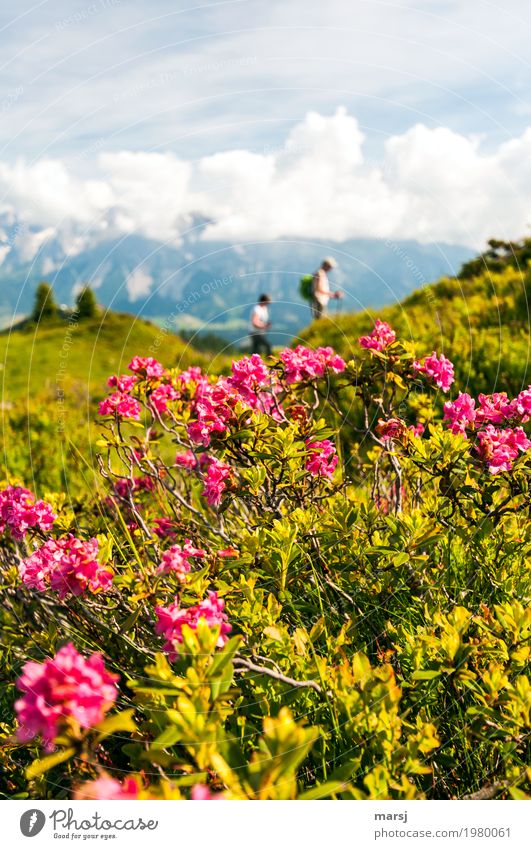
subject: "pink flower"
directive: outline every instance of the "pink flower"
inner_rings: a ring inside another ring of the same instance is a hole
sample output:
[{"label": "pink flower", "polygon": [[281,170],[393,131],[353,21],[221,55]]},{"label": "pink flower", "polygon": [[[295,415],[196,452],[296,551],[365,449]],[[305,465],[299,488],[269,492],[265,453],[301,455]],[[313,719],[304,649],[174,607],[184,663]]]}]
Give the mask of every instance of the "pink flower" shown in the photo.
[{"label": "pink flower", "polygon": [[137,420],[140,418],[141,408],[139,401],[122,392],[117,392],[100,402],[98,410],[99,415],[115,415],[124,418],[129,418]]},{"label": "pink flower", "polygon": [[327,369],[336,373],[343,371],[345,367],[344,361],[330,347],[320,348],[314,351],[299,344],[294,350],[287,348],[280,352],[279,357],[285,367],[285,379],[288,384],[307,381],[324,376]]},{"label": "pink flower", "polygon": [[230,466],[216,459],[212,459],[205,474],[203,495],[211,506],[218,506],[221,501],[222,495],[226,488],[228,478],[230,478],[231,470]]},{"label": "pink flower", "polygon": [[270,378],[270,373],[268,368],[258,354],[254,354],[250,357],[245,357],[238,361],[232,362],[232,375],[227,380],[227,384],[235,389],[242,399],[254,408],[259,404],[259,394],[269,382]]},{"label": "pink flower", "polygon": [[224,558],[228,558],[237,557],[239,553],[236,549],[232,547],[227,547],[229,548],[218,550],[217,553],[218,557]]},{"label": "pink flower", "polygon": [[110,388],[115,388],[122,393],[128,393],[136,383],[138,378],[136,376],[124,375],[119,377],[114,375],[109,377],[107,383]]},{"label": "pink flower", "polygon": [[15,540],[22,540],[30,528],[38,528],[42,531],[49,531],[55,521],[56,517],[51,508],[46,502],[36,499],[35,495],[25,488],[18,486],[9,486],[0,492],[0,532],[4,532],[7,528]]},{"label": "pink flower", "polygon": [[358,339],[359,343],[363,348],[371,350],[382,351],[396,340],[396,334],[387,322],[376,319],[373,331],[367,336],[363,336]]},{"label": "pink flower", "polygon": [[481,459],[486,463],[491,474],[496,474],[501,471],[511,471],[513,461],[518,457],[519,452],[526,452],[531,446],[531,442],[527,438],[522,428],[500,430],[489,424],[479,435],[479,443],[476,447]]},{"label": "pink flower", "polygon": [[175,465],[180,467],[192,470],[196,468],[197,464],[196,458],[194,454],[191,450],[187,450],[176,454],[175,461]]},{"label": "pink flower", "polygon": [[162,556],[162,561],[157,570],[158,573],[167,573],[172,572],[176,573],[177,579],[183,583],[186,579],[186,575],[191,571],[191,564],[189,558],[205,557],[206,551],[193,547],[190,540],[186,539],[183,548],[179,545],[175,545],[165,551]]},{"label": "pink flower", "polygon": [[406,425],[401,419],[395,418],[391,418],[387,420],[379,419],[376,429],[377,433],[385,440],[389,439],[400,438],[406,430]]},{"label": "pink flower", "polygon": [[155,481],[148,475],[143,476],[137,476],[132,479],[128,478],[121,478],[117,479],[114,485],[114,488],[116,495],[123,499],[127,499],[130,493],[142,491],[148,492],[153,490],[155,487]]},{"label": "pink flower", "polygon": [[338,461],[334,444],[327,439],[322,441],[316,441],[307,443],[308,456],[306,464],[306,469],[313,475],[318,475],[332,478],[335,469]]},{"label": "pink flower", "polygon": [[419,436],[423,434],[425,430],[425,427],[423,423],[419,422],[415,425],[409,425],[408,430],[412,432],[415,436]]},{"label": "pink flower", "polygon": [[44,591],[48,585],[63,598],[69,594],[77,596],[88,590],[94,593],[103,590],[108,590],[112,582],[113,573],[109,568],[100,564],[97,559],[98,549],[98,539],[83,541],[69,534],[56,540],[51,539],[29,556],[19,563],[19,572],[22,582],[32,588]]},{"label": "pink flower", "polygon": [[195,383],[199,384],[208,383],[207,377],[203,375],[200,367],[193,366],[180,373],[178,380],[184,389],[189,383]]},{"label": "pink flower", "polygon": [[236,403],[236,398],[230,398],[226,387],[222,384],[214,386],[209,385],[200,392],[198,400],[194,400],[193,412],[198,420],[187,425],[187,431],[191,440],[197,444],[202,444],[206,447],[210,444],[212,433],[225,433],[229,421],[233,416],[233,411],[227,402]]},{"label": "pink flower", "polygon": [[473,426],[476,419],[475,400],[467,393],[460,393],[455,401],[449,401],[444,404],[444,419],[450,422],[450,430],[455,434],[460,433],[465,434],[466,429]]},{"label": "pink flower", "polygon": [[184,624],[195,631],[199,622],[204,621],[210,628],[219,626],[220,630],[217,642],[218,647],[225,645],[232,627],[228,622],[228,618],[224,610],[224,601],[218,598],[217,592],[209,591],[208,597],[197,605],[185,609],[181,608],[177,600],[167,607],[157,607],[155,611],[158,620],[155,627],[156,634],[163,635],[166,641],[163,649],[170,653],[170,657],[174,659],[178,650],[178,646],[183,640],[182,631]]},{"label": "pink flower", "polygon": [[137,781],[132,777],[126,777],[122,783],[110,777],[107,773],[103,773],[98,779],[86,782],[78,786],[74,794],[74,800],[134,800],[139,798],[139,787]]},{"label": "pink flower", "polygon": [[132,371],[138,373],[147,378],[157,378],[162,377],[165,373],[164,367],[154,357],[145,357],[135,356],[132,360],[128,367]]},{"label": "pink flower", "polygon": [[86,658],[77,652],[70,642],[60,649],[53,659],[47,659],[42,663],[30,661],[25,664],[16,685],[24,695],[14,703],[19,725],[16,737],[23,742],[27,742],[40,734],[47,749],[51,748],[59,730],[70,717],[82,728],[90,728],[100,723],[117,698],[116,682],[120,676],[109,673],[105,668],[101,654],[95,653]]},{"label": "pink flower", "polygon": [[418,371],[423,373],[434,380],[435,384],[445,392],[448,391],[451,385],[454,381],[454,368],[452,363],[442,353],[439,359],[434,351],[430,356],[426,357],[423,364],[417,361],[413,362],[413,368]]},{"label": "pink flower", "polygon": [[165,413],[168,408],[168,402],[176,400],[180,397],[179,393],[169,384],[161,384],[152,391],[149,397],[149,402],[152,407],[154,407],[159,414]]},{"label": "pink flower", "polygon": [[201,801],[212,800],[223,800],[223,793],[212,793],[210,789],[207,785],[201,784],[197,784],[192,788],[191,795],[191,800]]},{"label": "pink flower", "polygon": [[160,517],[153,520],[153,530],[160,539],[171,537],[175,537],[177,533],[177,526],[175,520],[167,517]]},{"label": "pink flower", "polygon": [[491,395],[480,394],[478,398],[479,404],[479,408],[476,412],[476,423],[493,424],[501,424],[514,416],[515,410],[514,402],[510,402],[506,393],[494,393]]},{"label": "pink flower", "polygon": [[522,423],[528,422],[531,417],[531,385],[527,389],[522,391],[513,402],[514,408],[514,413],[518,415]]}]

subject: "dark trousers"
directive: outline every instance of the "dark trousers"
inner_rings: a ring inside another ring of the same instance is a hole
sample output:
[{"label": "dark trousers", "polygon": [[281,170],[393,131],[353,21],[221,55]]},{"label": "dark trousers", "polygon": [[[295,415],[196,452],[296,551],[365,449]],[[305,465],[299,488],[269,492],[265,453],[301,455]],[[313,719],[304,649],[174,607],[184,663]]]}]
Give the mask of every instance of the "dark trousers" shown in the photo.
[{"label": "dark trousers", "polygon": [[265,334],[257,333],[251,333],[251,344],[252,354],[261,354],[263,351],[267,356],[271,355],[272,351],[271,346]]},{"label": "dark trousers", "polygon": [[319,319],[325,314],[326,310],[324,306],[314,297],[311,302],[311,306],[313,319]]}]

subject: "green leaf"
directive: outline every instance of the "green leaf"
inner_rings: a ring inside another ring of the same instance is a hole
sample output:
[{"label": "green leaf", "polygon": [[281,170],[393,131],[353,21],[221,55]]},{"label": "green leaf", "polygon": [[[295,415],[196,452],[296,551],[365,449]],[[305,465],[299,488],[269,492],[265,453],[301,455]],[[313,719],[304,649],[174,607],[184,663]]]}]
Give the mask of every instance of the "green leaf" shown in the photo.
[{"label": "green leaf", "polygon": [[123,731],[132,732],[136,731],[136,725],[132,717],[135,709],[129,709],[116,714],[112,715],[96,726],[95,729],[98,733],[98,739],[102,740],[111,735],[119,731]]},{"label": "green leaf", "polygon": [[170,747],[179,741],[181,737],[181,730],[174,726],[168,726],[154,741],[151,748],[158,748],[162,749]]},{"label": "green leaf", "polygon": [[326,798],[344,791],[348,785],[344,782],[338,781],[329,781],[310,789],[296,798],[300,801],[308,801],[322,799]]},{"label": "green leaf", "polygon": [[36,759],[30,764],[26,770],[26,779],[31,780],[45,773],[52,768],[61,763],[71,758],[75,753],[75,747],[70,747],[66,749],[52,754],[41,759]]}]

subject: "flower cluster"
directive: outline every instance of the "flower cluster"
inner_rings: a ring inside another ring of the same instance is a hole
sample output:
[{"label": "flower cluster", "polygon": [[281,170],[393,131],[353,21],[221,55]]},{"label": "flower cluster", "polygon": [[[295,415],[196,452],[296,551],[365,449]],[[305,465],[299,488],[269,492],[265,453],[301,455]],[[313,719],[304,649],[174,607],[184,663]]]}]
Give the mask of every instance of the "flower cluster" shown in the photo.
[{"label": "flower cluster", "polygon": [[417,371],[423,373],[434,381],[435,385],[447,392],[454,381],[454,368],[452,362],[442,354],[438,357],[434,351],[431,355],[425,358],[423,363],[416,361],[413,364],[413,368]]},{"label": "flower cluster", "polygon": [[270,382],[270,371],[269,369],[258,354],[254,354],[250,357],[245,357],[232,363],[232,375],[226,379],[226,383],[235,389],[243,401],[253,408],[258,407],[260,400],[260,395]]},{"label": "flower cluster", "polygon": [[111,777],[105,772],[98,779],[91,781],[85,782],[77,787],[74,794],[74,800],[134,800],[139,798],[139,786],[137,781],[134,777],[130,776],[126,778],[121,782]]},{"label": "flower cluster", "polygon": [[97,561],[98,549],[98,540],[94,538],[87,541],[80,540],[71,535],[56,539],[51,539],[29,556],[19,563],[19,572],[22,582],[32,588],[44,591],[48,585],[63,598],[69,594],[77,596],[88,590],[95,592],[108,589],[112,583],[113,573],[107,566],[103,566]]},{"label": "flower cluster", "polygon": [[162,556],[162,561],[158,568],[158,573],[167,573],[171,572],[175,573],[179,581],[184,582],[191,569],[190,558],[200,558],[205,556],[206,552],[202,549],[195,548],[191,543],[191,540],[186,539],[183,547],[175,545],[165,551]]},{"label": "flower cluster", "polygon": [[216,459],[211,459],[205,475],[204,484],[203,495],[211,506],[219,506],[223,493],[226,489],[228,480],[231,474],[231,466]]},{"label": "flower cluster", "polygon": [[224,646],[233,627],[228,623],[228,618],[224,610],[224,601],[218,598],[217,592],[209,591],[208,597],[196,605],[185,609],[180,607],[178,600],[166,607],[157,607],[155,611],[157,616],[155,631],[158,635],[163,635],[166,641],[163,649],[170,653],[170,657],[174,659],[178,650],[178,646],[183,640],[182,630],[185,625],[196,631],[199,622],[203,621],[210,627],[220,627],[217,643],[218,648]]},{"label": "flower cluster", "polygon": [[140,420],[141,406],[138,400],[124,392],[115,392],[100,402],[98,409],[99,415],[116,415],[122,418],[128,418],[136,420]]},{"label": "flower cluster", "polygon": [[284,378],[287,384],[299,383],[323,377],[327,371],[339,373],[345,370],[345,361],[333,351],[332,347],[320,347],[314,351],[299,344],[295,349],[286,348],[280,352],[279,357],[285,368]]},{"label": "flower cluster", "polygon": [[444,418],[449,424],[449,429],[454,433],[460,433],[466,436],[476,431],[478,435],[478,443],[476,448],[481,459],[486,463],[491,474],[510,470],[519,453],[527,451],[531,445],[520,425],[526,423],[531,418],[531,386],[511,400],[506,393],[480,394],[477,402],[467,393],[460,393],[455,400],[444,404]]},{"label": "flower cluster", "polygon": [[159,378],[165,375],[165,370],[161,363],[152,357],[145,357],[135,356],[129,364],[128,366],[129,370],[142,376],[148,378]]},{"label": "flower cluster", "polygon": [[49,531],[57,517],[46,502],[39,500],[28,490],[20,486],[9,486],[0,492],[0,532],[4,532],[7,528],[15,540],[22,540],[30,528],[38,528],[42,531]]},{"label": "flower cluster", "polygon": [[307,443],[308,456],[306,463],[306,469],[313,475],[317,475],[332,478],[335,469],[337,465],[338,460],[334,444],[329,439],[319,441],[312,441]]},{"label": "flower cluster", "polygon": [[24,695],[14,703],[19,725],[16,736],[23,743],[41,734],[46,748],[50,749],[60,727],[70,718],[82,728],[88,729],[102,721],[107,711],[111,708],[117,697],[116,682],[120,676],[109,673],[105,668],[102,656],[98,652],[85,659],[70,643],[60,649],[53,659],[47,659],[42,663],[30,661],[24,665],[21,676],[16,683],[18,688]]},{"label": "flower cluster", "polygon": [[157,412],[160,415],[168,411],[168,402],[177,400],[180,396],[179,392],[177,392],[171,384],[162,383],[152,391],[149,397],[149,403]]},{"label": "flower cluster", "polygon": [[387,420],[379,419],[376,427],[376,431],[383,440],[394,439],[399,439],[406,432],[407,428],[404,422],[398,418],[390,418]]},{"label": "flower cluster", "polygon": [[490,473],[495,474],[501,471],[510,471],[513,463],[521,452],[525,452],[531,448],[531,441],[526,437],[525,433],[521,427],[515,428],[497,429],[492,425],[488,425],[479,435],[479,444],[477,448],[480,457],[487,465]]},{"label": "flower cluster", "polygon": [[364,349],[375,350],[381,352],[395,341],[396,335],[394,331],[387,322],[376,319],[374,328],[370,334],[359,338],[359,343]]}]

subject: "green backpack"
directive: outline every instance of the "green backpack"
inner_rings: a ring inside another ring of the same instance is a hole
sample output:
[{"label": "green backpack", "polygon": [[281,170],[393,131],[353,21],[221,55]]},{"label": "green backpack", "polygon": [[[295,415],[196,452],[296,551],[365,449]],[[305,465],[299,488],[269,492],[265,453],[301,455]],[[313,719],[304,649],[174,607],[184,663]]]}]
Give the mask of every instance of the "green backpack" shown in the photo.
[{"label": "green backpack", "polygon": [[313,299],[313,285],[314,275],[304,275],[300,280],[299,289],[299,293],[301,297],[305,300],[310,301]]}]

